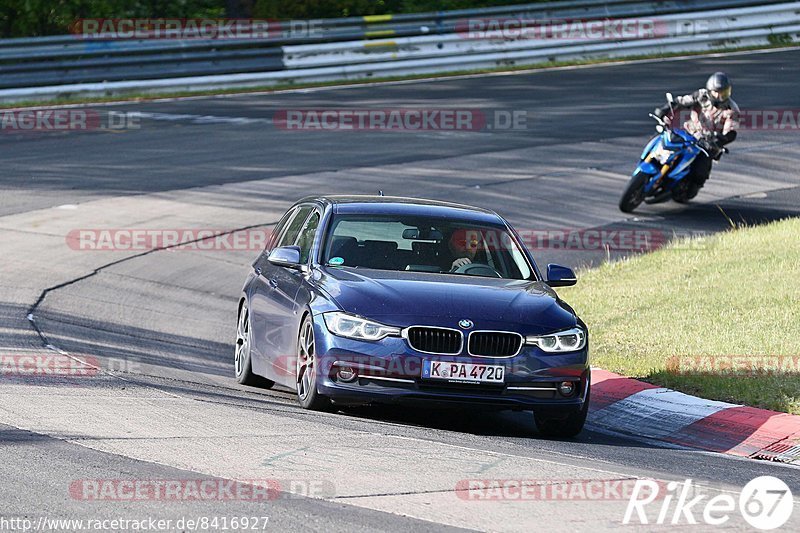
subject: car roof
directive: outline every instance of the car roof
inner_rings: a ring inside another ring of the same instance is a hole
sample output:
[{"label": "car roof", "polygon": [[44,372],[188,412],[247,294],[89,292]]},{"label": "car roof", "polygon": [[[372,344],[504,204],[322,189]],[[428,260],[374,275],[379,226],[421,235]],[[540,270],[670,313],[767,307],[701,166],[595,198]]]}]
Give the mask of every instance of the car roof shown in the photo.
[{"label": "car roof", "polygon": [[326,195],[328,196],[306,197],[296,203],[316,202],[331,206],[335,214],[391,214],[434,217],[487,222],[504,224],[503,220],[496,212],[486,209],[462,204],[419,198],[384,196],[374,195]]}]

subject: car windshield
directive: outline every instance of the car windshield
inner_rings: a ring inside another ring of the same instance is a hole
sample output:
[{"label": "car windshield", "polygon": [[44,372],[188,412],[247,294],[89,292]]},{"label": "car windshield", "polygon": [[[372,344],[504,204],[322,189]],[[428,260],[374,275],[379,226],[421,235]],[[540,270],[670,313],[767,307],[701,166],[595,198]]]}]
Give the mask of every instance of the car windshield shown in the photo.
[{"label": "car windshield", "polygon": [[382,215],[339,215],[334,217],[328,231],[322,258],[323,265],[333,266],[480,276],[510,279],[532,279],[533,271],[524,253],[504,226],[437,218]]}]

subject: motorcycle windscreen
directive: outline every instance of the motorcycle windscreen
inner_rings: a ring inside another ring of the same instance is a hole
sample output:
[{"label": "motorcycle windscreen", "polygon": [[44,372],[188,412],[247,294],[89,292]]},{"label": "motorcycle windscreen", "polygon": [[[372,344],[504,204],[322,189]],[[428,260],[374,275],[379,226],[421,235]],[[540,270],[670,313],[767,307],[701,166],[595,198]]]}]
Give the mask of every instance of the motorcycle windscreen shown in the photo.
[{"label": "motorcycle windscreen", "polygon": [[650,140],[644,149],[640,158],[640,159],[645,160],[650,153],[659,142],[661,137],[660,135],[656,135]]}]

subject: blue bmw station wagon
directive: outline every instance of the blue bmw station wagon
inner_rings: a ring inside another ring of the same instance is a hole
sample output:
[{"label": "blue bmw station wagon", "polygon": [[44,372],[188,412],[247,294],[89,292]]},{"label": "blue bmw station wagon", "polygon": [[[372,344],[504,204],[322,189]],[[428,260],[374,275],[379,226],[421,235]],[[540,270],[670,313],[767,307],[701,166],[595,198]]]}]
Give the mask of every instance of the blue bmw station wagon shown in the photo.
[{"label": "blue bmw station wagon", "polygon": [[234,374],[240,384],[268,387],[278,384],[295,390],[301,407],[316,410],[375,403],[407,403],[412,407],[434,404],[533,411],[538,430],[545,436],[570,437],[582,431],[591,394],[587,327],[570,306],[560,299],[552,287],[573,285],[577,281],[571,268],[550,264],[545,278],[513,228],[496,212],[464,205],[419,199],[377,196],[329,196],[302,199],[290,208],[276,226],[265,249],[252,265],[239,302]]}]

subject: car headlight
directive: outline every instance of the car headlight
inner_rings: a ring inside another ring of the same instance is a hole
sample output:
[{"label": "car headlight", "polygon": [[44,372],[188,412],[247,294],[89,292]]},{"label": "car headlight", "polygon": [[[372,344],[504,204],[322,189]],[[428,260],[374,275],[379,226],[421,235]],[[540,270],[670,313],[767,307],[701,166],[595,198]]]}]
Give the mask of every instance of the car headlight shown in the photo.
[{"label": "car headlight", "polygon": [[400,329],[382,324],[353,315],[342,312],[331,312],[323,315],[328,330],[335,335],[348,338],[361,340],[374,341],[380,340],[388,336],[400,336]]},{"label": "car headlight", "polygon": [[543,351],[551,353],[570,352],[580,350],[585,347],[587,338],[586,331],[577,327],[551,334],[539,336],[530,336],[526,337],[526,344],[538,346]]}]

